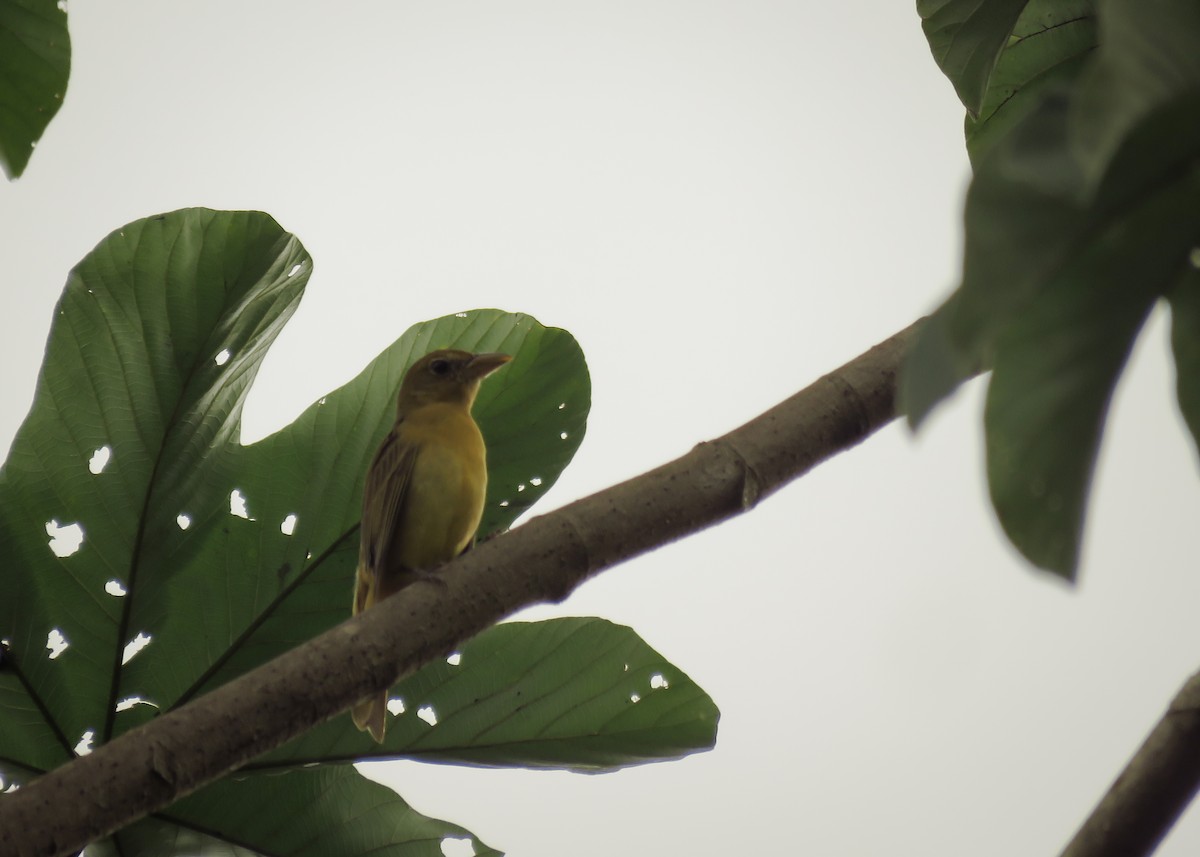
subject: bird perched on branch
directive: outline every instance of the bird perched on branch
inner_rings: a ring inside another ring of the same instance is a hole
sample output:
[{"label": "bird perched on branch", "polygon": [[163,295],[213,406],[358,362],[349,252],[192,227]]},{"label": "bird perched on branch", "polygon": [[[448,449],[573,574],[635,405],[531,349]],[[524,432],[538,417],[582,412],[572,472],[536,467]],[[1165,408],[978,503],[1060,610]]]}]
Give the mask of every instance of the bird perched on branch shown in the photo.
[{"label": "bird perched on branch", "polygon": [[[396,421],[370,464],[365,486],[353,610],[356,615],[464,552],[471,545],[481,519],[487,487],[487,471],[484,441],[470,410],[483,379],[512,359],[509,355],[498,353],[473,354],[462,350],[436,350],[424,356],[407,371],[398,395]],[[354,723],[380,743],[384,739],[387,688],[357,703],[352,712]]]}]

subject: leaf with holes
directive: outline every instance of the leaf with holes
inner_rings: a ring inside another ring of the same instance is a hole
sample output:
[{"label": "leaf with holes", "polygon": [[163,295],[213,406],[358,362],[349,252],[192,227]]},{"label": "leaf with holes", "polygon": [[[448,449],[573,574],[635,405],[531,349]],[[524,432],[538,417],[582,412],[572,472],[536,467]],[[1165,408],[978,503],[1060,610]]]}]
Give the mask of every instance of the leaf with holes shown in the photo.
[{"label": "leaf with holes", "polygon": [[[489,493],[482,532],[504,529],[554,483],[584,437],[591,388],[581,350],[570,335],[519,314],[481,309],[415,325],[350,382],[320,399],[280,432],[246,447],[238,441],[242,403],[269,345],[297,306],[312,265],[301,245],[265,214],[195,209],[140,220],[111,234],[72,271],[55,316],[34,404],[0,473],[0,532],[7,597],[0,603],[0,637],[8,643],[0,669],[0,774],[19,783],[235,677],[345,619],[349,614],[362,482],[370,457],[393,420],[396,388],[410,363],[435,346],[506,351],[515,360],[483,386],[474,409],[490,450]],[[569,634],[561,623],[493,630],[463,649],[468,667],[448,675],[436,664],[412,677],[444,717],[438,728],[401,720],[381,753],[467,762],[595,769],[673,757],[711,746],[716,714],[710,700],[626,628],[588,621]],[[116,835],[120,853],[161,853],[164,845],[213,850],[182,830],[202,828],[218,850],[235,841],[251,854],[263,835],[263,818],[300,819],[321,812],[333,851],[361,854],[350,820],[368,798],[381,818],[414,816],[402,803],[367,796],[357,774],[302,767],[303,762],[343,761],[376,749],[342,717],[241,777],[274,775],[271,788],[242,789],[226,780]],[[413,829],[426,839],[462,835],[460,828],[426,819],[415,827],[380,822],[374,844],[400,846]],[[527,718],[525,693],[545,698],[541,717]],[[491,749],[479,744],[481,733],[503,736]]]},{"label": "leaf with holes", "polygon": [[597,618],[566,618],[533,623],[503,623],[480,634],[449,659],[430,663],[395,686],[391,698],[392,716],[384,745],[377,748],[367,736],[345,728],[344,722],[331,721],[248,766],[251,770],[272,770],[308,761],[351,760],[369,755],[493,766],[513,765],[586,771],[606,770],[684,755],[713,746],[719,714],[711,699],[685,674],[639,638],[632,629]]}]

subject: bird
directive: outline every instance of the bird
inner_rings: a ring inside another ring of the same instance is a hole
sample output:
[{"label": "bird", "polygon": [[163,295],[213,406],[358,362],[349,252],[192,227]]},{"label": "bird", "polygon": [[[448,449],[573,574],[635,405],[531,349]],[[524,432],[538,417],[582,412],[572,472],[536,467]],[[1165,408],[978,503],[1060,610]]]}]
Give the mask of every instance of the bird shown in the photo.
[{"label": "bird", "polygon": [[[467,550],[472,544],[482,516],[487,487],[486,444],[470,411],[483,379],[510,361],[512,356],[501,353],[475,353],[454,349],[438,349],[423,356],[407,371],[398,392],[395,422],[373,458],[366,475],[360,530],[360,545],[352,610],[355,616],[430,573]],[[354,724],[380,743],[384,741],[387,687],[358,702],[351,711]]]}]

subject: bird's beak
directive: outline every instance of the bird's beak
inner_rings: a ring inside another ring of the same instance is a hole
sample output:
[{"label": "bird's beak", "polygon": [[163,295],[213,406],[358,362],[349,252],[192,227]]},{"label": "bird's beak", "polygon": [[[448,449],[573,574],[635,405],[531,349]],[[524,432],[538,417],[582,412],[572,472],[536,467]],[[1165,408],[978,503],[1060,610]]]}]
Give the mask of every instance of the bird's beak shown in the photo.
[{"label": "bird's beak", "polygon": [[465,371],[470,379],[482,379],[512,360],[512,356],[502,353],[481,353],[476,355],[466,364]]}]

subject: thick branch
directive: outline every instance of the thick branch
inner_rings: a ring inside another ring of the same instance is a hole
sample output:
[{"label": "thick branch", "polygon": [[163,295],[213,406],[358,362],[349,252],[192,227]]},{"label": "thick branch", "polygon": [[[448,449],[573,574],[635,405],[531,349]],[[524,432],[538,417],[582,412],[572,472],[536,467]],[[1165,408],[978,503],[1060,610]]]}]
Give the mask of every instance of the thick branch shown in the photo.
[{"label": "thick branch", "polygon": [[210,693],[121,736],[0,799],[0,854],[25,856],[75,853],[87,844],[165,806],[341,712],[373,690],[388,685],[525,605],[563,598],[593,573],[745,511],[823,460],[862,441],[894,418],[897,369],[918,325],[913,325],[734,431],[652,471],[532,520],[500,538],[486,542],[439,572],[445,586],[417,585]]},{"label": "thick branch", "polygon": [[1166,712],[1063,853],[1063,857],[1139,857],[1151,854],[1191,801],[1200,787],[1200,672],[1190,678],[1172,701]]}]

